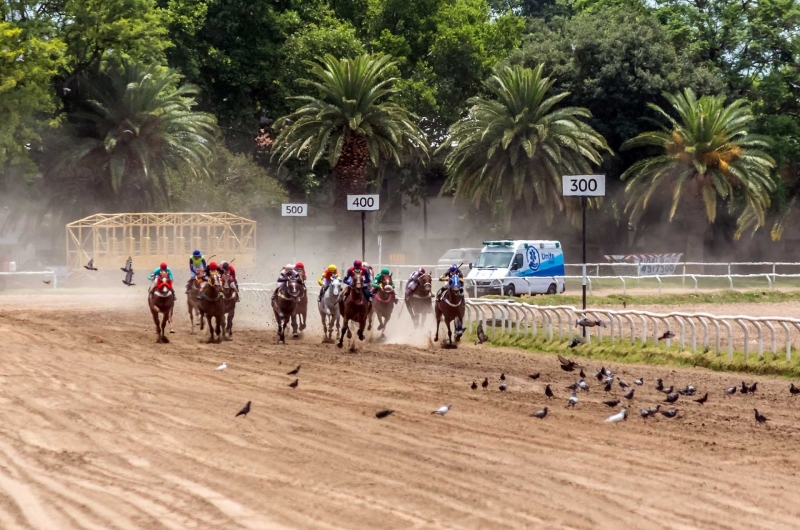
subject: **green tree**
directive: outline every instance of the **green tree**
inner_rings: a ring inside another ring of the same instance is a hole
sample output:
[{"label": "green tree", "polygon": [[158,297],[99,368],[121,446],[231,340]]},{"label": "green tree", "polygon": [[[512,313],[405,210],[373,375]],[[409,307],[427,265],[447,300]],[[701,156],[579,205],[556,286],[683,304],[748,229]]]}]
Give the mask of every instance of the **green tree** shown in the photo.
[{"label": "green tree", "polygon": [[661,130],[644,133],[624,143],[623,149],[642,147],[654,149],[657,153],[635,163],[623,173],[622,180],[628,180],[626,187],[628,198],[626,209],[635,225],[650,204],[665,196],[671,201],[668,218],[672,222],[679,207],[686,210],[685,217],[691,226],[686,233],[690,258],[701,259],[704,239],[709,224],[716,222],[718,202],[726,201],[731,212],[742,201],[745,205],[745,210],[759,225],[764,223],[765,212],[771,203],[769,193],[776,188],[770,172],[775,167],[774,159],[761,150],[769,145],[769,138],[748,133],[748,128],[754,118],[745,100],[739,99],[726,106],[725,95],[696,97],[692,90],[688,89],[679,94],[663,94],[677,115],[677,120],[656,104],[649,105],[666,121]]},{"label": "green tree", "polygon": [[272,151],[281,164],[293,158],[305,158],[312,169],[325,157],[331,169],[335,183],[337,203],[343,206],[347,195],[364,193],[367,188],[367,178],[370,164],[375,168],[383,162],[391,160],[400,165],[403,156],[409,153],[427,153],[427,142],[422,132],[405,109],[387,100],[395,91],[392,85],[396,79],[387,74],[394,64],[388,55],[362,55],[354,59],[339,59],[327,54],[319,63],[310,63],[310,73],[314,79],[301,81],[316,90],[317,96],[298,96],[292,98],[306,103],[300,109],[276,121],[276,129],[280,131]]},{"label": "green tree", "polygon": [[561,177],[565,174],[589,173],[592,164],[601,164],[601,152],[609,150],[603,137],[582,120],[592,117],[588,109],[572,107],[557,108],[569,93],[549,94],[555,80],[543,76],[544,64],[532,69],[519,66],[502,68],[486,82],[486,89],[494,99],[479,97],[471,98],[468,115],[451,126],[448,142],[439,149],[450,149],[444,162],[449,175],[444,190],[453,190],[457,197],[479,204],[485,199],[496,213],[503,212],[507,225],[514,203],[521,202],[530,210],[537,201],[548,221],[552,220],[555,209],[573,211],[573,203],[565,203],[561,195]]},{"label": "green tree", "polygon": [[169,201],[167,173],[170,169],[194,177],[207,176],[207,167],[213,155],[218,130],[213,116],[193,110],[197,88],[180,83],[181,76],[173,70],[157,66],[143,67],[131,64],[111,69],[97,76],[83,75],[75,85],[80,104],[79,109],[68,114],[70,139],[77,139],[77,143],[62,153],[58,162],[49,169],[46,177],[60,205],[69,205],[82,200],[109,208],[150,208],[160,200]]}]

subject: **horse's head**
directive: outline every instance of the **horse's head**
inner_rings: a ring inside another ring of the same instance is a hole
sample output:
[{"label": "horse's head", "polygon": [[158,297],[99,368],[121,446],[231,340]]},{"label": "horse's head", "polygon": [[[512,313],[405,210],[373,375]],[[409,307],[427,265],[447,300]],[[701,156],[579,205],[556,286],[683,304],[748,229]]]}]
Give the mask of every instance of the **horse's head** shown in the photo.
[{"label": "horse's head", "polygon": [[459,275],[455,275],[450,278],[449,285],[449,289],[458,293],[460,293],[463,289],[463,283]]},{"label": "horse's head", "polygon": [[329,291],[331,295],[337,297],[341,294],[342,290],[342,281],[337,277],[331,278],[330,284]]},{"label": "horse's head", "polygon": [[425,293],[430,293],[432,288],[432,279],[431,274],[427,272],[419,277],[419,283],[422,287]]},{"label": "horse's head", "polygon": [[363,289],[363,274],[364,274],[363,270],[357,269],[353,269],[353,279],[352,283],[353,287],[359,290]]},{"label": "horse's head", "polygon": [[390,277],[388,276],[383,276],[381,280],[380,286],[382,291],[386,293],[390,293],[394,292],[394,288],[392,286],[392,281]]},{"label": "horse's head", "polygon": [[293,278],[288,280],[285,284],[288,293],[290,297],[294,298],[298,298],[300,296],[300,292],[299,281],[295,278]]}]

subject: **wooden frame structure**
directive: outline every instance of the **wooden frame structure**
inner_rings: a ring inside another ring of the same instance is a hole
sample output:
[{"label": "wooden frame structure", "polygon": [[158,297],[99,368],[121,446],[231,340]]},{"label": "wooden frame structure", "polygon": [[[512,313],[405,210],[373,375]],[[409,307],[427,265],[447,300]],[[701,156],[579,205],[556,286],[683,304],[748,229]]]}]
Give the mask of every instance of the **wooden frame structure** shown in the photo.
[{"label": "wooden frame structure", "polygon": [[130,255],[133,259],[135,268],[154,268],[165,260],[175,270],[188,267],[188,257],[194,249],[199,249],[207,256],[216,255],[216,260],[236,261],[235,266],[243,268],[256,267],[256,222],[230,213],[214,212],[210,213],[144,213],[98,214],[67,224],[66,231],[67,265],[70,270],[80,270],[90,259],[94,259],[94,266],[101,270],[119,269]]}]

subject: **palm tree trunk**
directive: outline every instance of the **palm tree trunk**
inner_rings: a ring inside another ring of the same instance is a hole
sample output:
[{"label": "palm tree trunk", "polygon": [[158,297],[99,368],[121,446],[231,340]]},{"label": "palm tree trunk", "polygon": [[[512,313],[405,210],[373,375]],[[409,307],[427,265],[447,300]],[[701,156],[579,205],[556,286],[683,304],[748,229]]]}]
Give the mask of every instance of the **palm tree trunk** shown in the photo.
[{"label": "palm tree trunk", "polygon": [[347,195],[366,193],[369,156],[366,141],[363,137],[351,134],[345,141],[339,161],[332,171],[335,184],[335,220],[338,234],[341,239],[340,261],[347,263],[356,257],[360,258],[361,223],[359,212],[347,210]]}]

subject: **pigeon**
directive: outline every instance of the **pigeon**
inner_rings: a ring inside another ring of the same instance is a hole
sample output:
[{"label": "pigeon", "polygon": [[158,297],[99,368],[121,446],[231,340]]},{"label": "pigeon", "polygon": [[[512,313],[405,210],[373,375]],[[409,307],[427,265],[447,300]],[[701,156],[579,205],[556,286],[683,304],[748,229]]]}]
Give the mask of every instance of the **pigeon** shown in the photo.
[{"label": "pigeon", "polygon": [[660,404],[653,407],[652,406],[649,410],[651,415],[654,415],[660,411],[661,406]]},{"label": "pigeon", "polygon": [[619,378],[618,379],[618,383],[621,388],[628,388],[630,385],[626,383]]},{"label": "pigeon", "polygon": [[508,387],[507,383],[503,383],[499,386],[499,390],[502,392],[504,392],[506,391]]},{"label": "pigeon", "polygon": [[671,394],[667,395],[664,401],[664,402],[668,403],[672,403],[676,402],[679,398],[679,394],[675,393],[676,394]]},{"label": "pigeon", "polygon": [[630,391],[625,394],[624,395],[623,397],[627,400],[632,400],[634,397],[635,389],[631,389]]},{"label": "pigeon", "polygon": [[727,395],[733,395],[736,393],[737,389],[737,387],[735,386],[725,389],[727,390],[725,391]]},{"label": "pigeon", "polygon": [[471,388],[474,392],[478,387],[476,380],[473,380],[471,387]]},{"label": "pigeon", "polygon": [[670,394],[673,392],[674,386],[673,384],[671,387],[665,388],[662,389],[662,392],[666,394]]},{"label": "pigeon", "polygon": [[567,371],[573,371],[577,367],[583,368],[579,364],[571,360],[558,355],[558,357],[562,370]]},{"label": "pigeon", "polygon": [[505,373],[501,373],[501,375],[499,379],[502,381],[505,381],[506,379],[505,375],[503,374]]},{"label": "pigeon", "polygon": [[573,407],[577,404],[578,400],[577,394],[573,391],[573,393],[571,397],[570,397],[568,401],[567,408]]},{"label": "pigeon", "polygon": [[132,283],[132,278],[134,274],[133,270],[127,270],[126,275],[125,279],[121,282],[128,286],[132,286],[136,284]]},{"label": "pigeon", "polygon": [[708,398],[708,393],[707,393],[703,396],[693,401],[702,405],[707,402]]},{"label": "pigeon", "polygon": [[482,344],[488,340],[486,335],[484,331],[482,322],[481,320],[478,324],[477,329],[477,340],[474,345]]},{"label": "pigeon", "polygon": [[675,333],[670,330],[666,330],[658,339],[659,341],[662,340],[671,339],[675,337]]},{"label": "pigeon", "polygon": [[251,401],[248,401],[246,405],[237,413],[235,417],[241,416],[242,415],[246,417],[249,412],[250,412],[251,408]]},{"label": "pigeon", "polygon": [[295,379],[293,382],[288,385],[289,387],[293,388],[297,388],[299,383],[299,379]]},{"label": "pigeon", "polygon": [[98,269],[93,266],[93,259],[94,258],[90,259],[87,265],[84,265],[84,268],[91,271],[97,271]]},{"label": "pigeon", "polygon": [[539,379],[540,375],[540,374],[538,371],[537,373],[531,374],[530,373],[528,377],[531,378],[529,379],[535,380]]},{"label": "pigeon", "polygon": [[593,327],[597,326],[602,327],[607,327],[605,323],[599,320],[592,320],[585,318],[581,318],[576,322],[576,326],[587,327]]},{"label": "pigeon", "polygon": [[644,381],[643,377],[638,379],[634,380],[634,384],[638,386],[642,386]]},{"label": "pigeon", "polygon": [[667,410],[659,412],[664,416],[668,418],[674,418],[678,414],[679,410],[674,408]]},{"label": "pigeon", "polygon": [[298,374],[301,367],[299,364],[295,369],[287,373],[287,375],[296,375]]},{"label": "pigeon", "polygon": [[756,409],[754,409],[755,417],[756,421],[759,423],[764,423],[770,420],[766,417],[762,414]]},{"label": "pigeon", "polygon": [[792,382],[790,385],[789,391],[791,395],[796,395],[800,394],[800,388],[796,387]]},{"label": "pigeon", "polygon": [[579,388],[585,392],[589,392],[590,389],[587,383],[582,379],[577,382],[578,389]]},{"label": "pigeon", "polygon": [[552,399],[554,396],[549,384],[547,384],[545,390],[545,395],[550,399]]},{"label": "pigeon", "polygon": [[585,379],[586,377],[586,375],[582,367],[581,369],[579,375],[581,379]]},{"label": "pigeon", "polygon": [[576,337],[569,343],[568,348],[574,348],[583,343],[584,342],[582,338],[578,337]]},{"label": "pigeon", "polygon": [[226,369],[227,367],[226,361],[225,361],[214,370],[217,371],[221,371]]},{"label": "pigeon", "polygon": [[647,416],[648,418],[651,414],[649,409],[641,409],[640,414],[644,421],[645,420],[646,422]]},{"label": "pigeon", "polygon": [[608,376],[604,381],[605,384],[613,384],[614,380],[613,376]]},{"label": "pigeon", "polygon": [[565,389],[575,391],[578,389],[578,382],[577,382],[565,387]]},{"label": "pigeon", "polygon": [[695,394],[696,390],[692,385],[687,385],[686,389],[681,390],[677,390],[679,394],[685,396],[692,396]]},{"label": "pigeon", "polygon": [[547,416],[548,412],[548,408],[544,407],[543,409],[531,414],[531,417],[534,417],[539,419],[543,419]]},{"label": "pigeon", "polygon": [[485,389],[487,388],[489,383],[488,382],[488,378],[485,378],[482,384],[482,388]]},{"label": "pigeon", "polygon": [[611,416],[606,419],[605,422],[609,422],[614,423],[622,421],[627,419],[628,414],[626,409],[622,408],[620,412],[617,414]]},{"label": "pigeon", "polygon": [[381,419],[385,418],[394,413],[395,411],[390,409],[386,409],[384,410],[378,411],[376,414],[376,418]]},{"label": "pigeon", "polygon": [[663,380],[659,378],[656,382],[656,387],[654,388],[658,391],[662,391],[664,387],[663,386]]},{"label": "pigeon", "polygon": [[132,259],[129,255],[129,257],[126,261],[125,266],[126,267],[119,269],[126,273],[130,271],[132,271]]},{"label": "pigeon", "polygon": [[52,282],[52,280],[43,280],[43,283],[47,285],[50,285]]},{"label": "pigeon", "polygon": [[616,400],[605,401],[602,403],[609,407],[613,408],[620,404],[620,400],[618,399],[614,399]]},{"label": "pigeon", "polygon": [[604,392],[609,393],[607,392],[611,392],[612,388],[612,384],[610,382],[606,382],[605,386],[604,387]]},{"label": "pigeon", "polygon": [[749,387],[744,383],[746,382],[742,381],[740,392],[742,394],[747,394],[749,391]]},{"label": "pigeon", "polygon": [[605,376],[605,369],[604,367],[600,367],[602,368],[595,374],[595,378],[599,381],[602,381]]},{"label": "pigeon", "polygon": [[757,390],[757,382],[755,382],[750,386],[749,391],[750,394],[755,393]]},{"label": "pigeon", "polygon": [[432,412],[431,414],[443,416],[451,409],[452,405],[445,405]]}]

